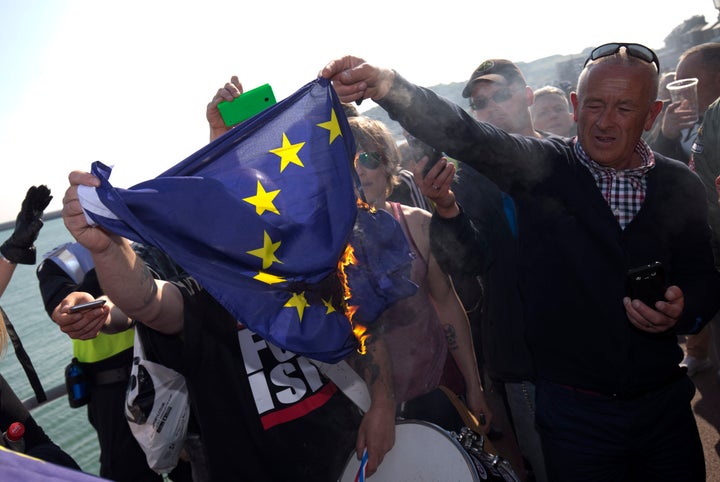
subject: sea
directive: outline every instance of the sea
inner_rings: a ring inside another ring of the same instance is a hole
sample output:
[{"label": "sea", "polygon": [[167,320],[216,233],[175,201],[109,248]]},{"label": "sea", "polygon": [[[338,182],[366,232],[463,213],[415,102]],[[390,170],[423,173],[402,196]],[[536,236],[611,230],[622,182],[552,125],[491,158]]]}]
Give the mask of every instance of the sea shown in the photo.
[{"label": "sea", "polygon": [[[11,281],[0,301],[35,369],[45,392],[56,386],[64,386],[64,369],[72,359],[72,345],[70,340],[51,320],[44,309],[36,275],[36,266],[18,265]],[[88,420],[86,406],[74,409],[69,406],[67,396],[63,396],[55,400],[46,402],[31,410],[32,416],[54,442],[71,455],[84,471],[94,475],[99,475],[99,447],[96,434]],[[0,372],[21,400],[34,399],[34,392],[22,367],[16,356],[13,346],[9,341],[7,351],[0,360]],[[53,248],[73,240],[63,223],[62,218],[47,219],[35,244],[40,262],[42,256]],[[12,234],[12,229],[0,230],[0,244]]]}]

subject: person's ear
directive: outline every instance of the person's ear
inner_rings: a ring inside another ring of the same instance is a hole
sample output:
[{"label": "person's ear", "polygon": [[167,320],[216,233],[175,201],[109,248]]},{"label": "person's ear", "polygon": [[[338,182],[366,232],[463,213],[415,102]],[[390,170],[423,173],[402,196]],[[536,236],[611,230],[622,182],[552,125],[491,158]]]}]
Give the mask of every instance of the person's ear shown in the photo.
[{"label": "person's ear", "polygon": [[577,122],[578,118],[579,101],[578,98],[577,93],[573,91],[573,92],[570,93],[570,100],[573,108],[573,112],[572,115],[574,121]]}]

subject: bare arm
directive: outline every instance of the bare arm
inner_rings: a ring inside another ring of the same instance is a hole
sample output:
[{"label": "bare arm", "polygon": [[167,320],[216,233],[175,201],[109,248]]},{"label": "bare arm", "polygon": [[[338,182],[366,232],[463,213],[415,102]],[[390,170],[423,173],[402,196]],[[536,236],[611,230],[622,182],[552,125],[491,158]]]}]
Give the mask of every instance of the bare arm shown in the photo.
[{"label": "bare arm", "polygon": [[0,260],[0,297],[1,297],[8,285],[12,277],[16,267],[16,264],[11,262],[3,257]]},{"label": "bare arm", "polygon": [[418,248],[428,262],[428,270],[425,281],[429,287],[430,297],[445,332],[448,348],[463,376],[466,387],[466,396],[468,407],[478,420],[486,426],[491,422],[492,415],[484,397],[467,315],[453,287],[450,279],[441,269],[435,258],[430,251],[429,227],[431,217],[430,213],[410,208],[403,208],[414,240]]},{"label": "bare arm", "polygon": [[429,284],[431,298],[435,307],[445,332],[448,348],[463,376],[466,388],[466,401],[470,410],[483,426],[488,427],[492,419],[492,414],[483,394],[481,382],[468,319],[466,314],[448,276],[443,273],[433,256],[430,255],[427,280]]},{"label": "bare arm", "polygon": [[69,177],[71,185],[67,191],[63,200],[63,218],[67,228],[76,240],[91,252],[99,282],[106,296],[111,299],[127,316],[163,333],[176,333],[182,330],[184,313],[182,296],[178,288],[170,283],[154,280],[147,266],[136,254],[126,239],[110,233],[99,227],[88,225],[81,207],[77,193],[78,185],[98,186],[99,180],[89,173],[73,172]]},{"label": "bare arm", "polygon": [[362,420],[358,433],[356,448],[358,458],[362,457],[363,450],[368,450],[368,462],[366,468],[366,475],[371,476],[382,462],[385,454],[393,447],[395,439],[395,424],[396,406],[392,376],[392,365],[386,345],[382,340],[380,335],[376,334],[369,339],[366,353],[355,357],[355,368],[365,380],[370,393],[371,405]]}]

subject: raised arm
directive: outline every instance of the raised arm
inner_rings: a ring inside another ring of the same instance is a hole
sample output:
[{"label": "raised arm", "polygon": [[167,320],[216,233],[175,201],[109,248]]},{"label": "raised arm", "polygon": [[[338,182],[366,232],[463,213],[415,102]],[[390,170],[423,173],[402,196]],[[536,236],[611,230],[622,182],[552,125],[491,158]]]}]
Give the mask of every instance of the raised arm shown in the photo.
[{"label": "raised arm", "polygon": [[13,233],[0,247],[0,252],[3,258],[0,262],[0,296],[2,296],[14,273],[17,264],[34,264],[36,260],[36,250],[34,243],[43,225],[42,217],[44,210],[52,199],[49,189],[43,185],[30,187],[27,192],[18,215]]},{"label": "raised arm", "polygon": [[126,239],[108,232],[97,226],[89,225],[81,206],[78,196],[78,185],[95,187],[99,185],[99,180],[90,174],[76,171],[69,175],[70,185],[63,200],[63,217],[65,225],[75,239],[89,250],[93,258],[98,279],[105,295],[113,301],[127,316],[163,333],[176,333],[182,330],[184,313],[182,296],[178,288],[172,284],[155,280],[147,266],[136,254]]},{"label": "raised arm", "polygon": [[208,121],[210,129],[210,140],[211,142],[230,130],[231,128],[226,125],[217,106],[222,102],[229,102],[238,97],[243,93],[243,87],[237,76],[232,76],[230,81],[220,88],[207,106],[206,113],[206,117]]}]

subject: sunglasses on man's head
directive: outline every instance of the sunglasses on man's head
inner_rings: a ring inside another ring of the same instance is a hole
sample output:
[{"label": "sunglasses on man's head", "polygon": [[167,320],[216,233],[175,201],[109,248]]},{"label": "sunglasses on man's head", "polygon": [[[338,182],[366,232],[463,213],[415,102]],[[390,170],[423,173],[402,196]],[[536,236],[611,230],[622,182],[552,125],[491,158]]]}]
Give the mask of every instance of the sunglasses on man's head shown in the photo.
[{"label": "sunglasses on man's head", "polygon": [[491,96],[487,97],[479,96],[471,98],[470,103],[471,109],[476,110],[482,110],[488,107],[490,100],[497,104],[504,102],[510,99],[514,95],[514,90],[509,87],[507,87],[498,91]]},{"label": "sunglasses on man's head", "polygon": [[355,166],[360,165],[365,168],[372,170],[377,169],[381,165],[382,161],[382,157],[379,153],[375,152],[364,152],[356,154],[355,159]]},{"label": "sunglasses on man's head", "polygon": [[632,43],[608,43],[595,48],[585,62],[584,67],[591,61],[597,60],[597,59],[613,55],[619,52],[620,48],[625,47],[627,54],[631,56],[642,60],[646,62],[655,64],[658,72],[660,72],[659,59],[653,50],[640,44]]}]

